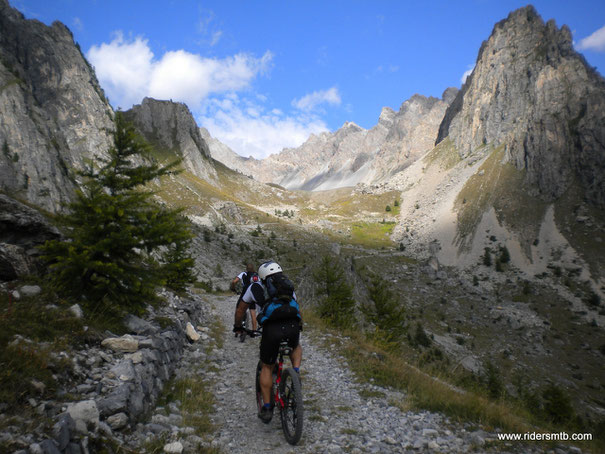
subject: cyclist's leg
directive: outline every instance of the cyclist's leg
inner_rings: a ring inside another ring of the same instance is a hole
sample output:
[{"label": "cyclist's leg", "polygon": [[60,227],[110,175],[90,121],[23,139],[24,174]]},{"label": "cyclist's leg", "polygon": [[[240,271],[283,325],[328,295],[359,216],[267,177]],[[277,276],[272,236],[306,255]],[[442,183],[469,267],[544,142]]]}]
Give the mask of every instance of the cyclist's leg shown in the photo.
[{"label": "cyclist's leg", "polygon": [[260,376],[260,380],[261,392],[263,400],[266,403],[271,401],[272,376],[272,372],[275,364],[265,364],[263,361]]},{"label": "cyclist's leg", "polygon": [[301,363],[302,359],[302,348],[300,344],[300,342],[293,350],[291,356],[292,366],[296,368],[300,368]]},{"label": "cyclist's leg", "polygon": [[279,344],[281,340],[281,324],[279,323],[271,322],[264,325],[260,345],[260,358],[262,363],[262,367],[260,377],[260,383],[262,396],[264,402],[270,402],[270,398],[272,383],[272,373],[278,354],[279,348]]},{"label": "cyclist's leg", "polygon": [[242,323],[245,317],[246,310],[248,309],[248,305],[244,301],[240,299],[237,304],[235,313],[234,322],[234,326],[242,326]]},{"label": "cyclist's leg", "polygon": [[252,320],[252,328],[255,332],[257,329],[257,325],[256,314],[255,305],[251,305],[249,309],[251,318]]}]

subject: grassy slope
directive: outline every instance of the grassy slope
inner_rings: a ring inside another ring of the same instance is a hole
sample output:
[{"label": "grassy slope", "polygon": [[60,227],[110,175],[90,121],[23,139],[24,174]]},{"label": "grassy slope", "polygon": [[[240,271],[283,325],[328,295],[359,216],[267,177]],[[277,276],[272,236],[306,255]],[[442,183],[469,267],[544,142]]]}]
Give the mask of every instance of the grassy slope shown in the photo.
[{"label": "grassy slope", "polygon": [[463,248],[469,246],[484,213],[493,206],[500,223],[519,235],[523,247],[527,255],[531,257],[530,246],[538,235],[541,223],[546,211],[547,204],[540,200],[529,195],[529,189],[525,183],[525,177],[523,172],[519,171],[510,163],[503,163],[504,153],[504,146],[494,149],[475,175],[470,178],[458,195],[455,204],[455,208],[458,212],[458,231],[457,236],[458,244]]}]

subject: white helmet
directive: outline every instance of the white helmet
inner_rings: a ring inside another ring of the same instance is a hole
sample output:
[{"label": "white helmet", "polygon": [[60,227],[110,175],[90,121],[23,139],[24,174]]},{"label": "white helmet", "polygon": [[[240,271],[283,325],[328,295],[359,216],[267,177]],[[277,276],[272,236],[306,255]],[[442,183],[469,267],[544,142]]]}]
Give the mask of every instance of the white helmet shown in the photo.
[{"label": "white helmet", "polygon": [[283,271],[280,265],[273,261],[269,261],[260,265],[258,269],[258,275],[263,281],[269,276]]}]

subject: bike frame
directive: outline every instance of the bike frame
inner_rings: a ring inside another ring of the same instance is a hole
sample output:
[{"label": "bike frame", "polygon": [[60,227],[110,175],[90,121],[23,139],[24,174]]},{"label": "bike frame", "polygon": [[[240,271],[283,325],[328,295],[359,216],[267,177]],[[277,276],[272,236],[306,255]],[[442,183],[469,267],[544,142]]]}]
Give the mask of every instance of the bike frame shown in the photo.
[{"label": "bike frame", "polygon": [[276,377],[275,381],[274,400],[275,404],[279,407],[280,410],[285,407],[285,403],[279,391],[279,386],[281,382],[282,378],[282,373],[284,361],[284,355],[290,357],[292,350],[290,347],[286,346],[287,347],[280,347],[279,353],[278,368]]}]

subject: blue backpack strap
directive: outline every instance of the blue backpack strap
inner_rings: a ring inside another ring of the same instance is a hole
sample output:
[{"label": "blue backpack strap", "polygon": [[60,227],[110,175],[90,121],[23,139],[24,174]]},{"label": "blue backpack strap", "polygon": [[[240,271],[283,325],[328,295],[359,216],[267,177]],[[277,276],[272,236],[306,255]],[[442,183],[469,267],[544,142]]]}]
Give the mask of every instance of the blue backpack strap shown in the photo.
[{"label": "blue backpack strap", "polygon": [[288,301],[287,300],[274,298],[265,305],[260,313],[258,314],[257,319],[260,325],[261,325],[270,320],[276,320],[301,319],[300,308],[296,300],[292,298]]}]

